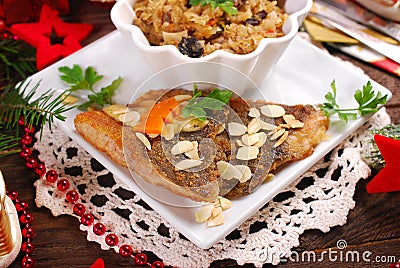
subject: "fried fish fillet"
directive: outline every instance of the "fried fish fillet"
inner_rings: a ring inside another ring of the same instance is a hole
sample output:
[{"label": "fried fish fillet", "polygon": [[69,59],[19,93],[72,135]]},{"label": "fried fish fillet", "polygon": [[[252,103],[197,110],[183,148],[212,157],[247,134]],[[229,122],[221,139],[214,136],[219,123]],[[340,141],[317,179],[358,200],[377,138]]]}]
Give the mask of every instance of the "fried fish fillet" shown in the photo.
[{"label": "fried fish fillet", "polygon": [[[218,196],[223,195],[229,198],[240,197],[254,192],[262,183],[269,172],[284,164],[303,159],[313,153],[314,149],[324,138],[329,125],[329,120],[321,110],[310,105],[297,105],[291,106],[278,104],[284,108],[287,114],[291,114],[305,124],[302,128],[290,129],[287,139],[278,148],[272,149],[275,141],[267,141],[265,146],[261,147],[260,152],[257,159],[247,161],[237,160],[234,156],[238,149],[237,141],[228,135],[227,131],[220,132],[218,120],[211,120],[207,126],[196,132],[180,133],[179,140],[197,141],[202,147],[200,151],[201,157],[204,161],[196,173],[183,170],[176,170],[171,159],[179,156],[172,156],[169,152],[174,142],[168,143],[159,136],[154,138],[148,138],[152,147],[149,151],[136,136],[133,128],[124,126],[120,123],[101,111],[84,112],[77,115],[74,122],[77,131],[87,141],[100,150],[105,152],[117,163],[127,167],[142,178],[155,185],[163,187],[178,195],[197,201],[213,202]],[[235,179],[225,181],[218,176],[217,161],[224,161],[236,164],[246,164],[251,169],[253,176],[247,181],[242,183]],[[246,126],[253,118],[248,115],[250,107],[260,107],[268,103],[264,101],[246,101],[235,96],[228,104]],[[190,94],[191,92],[180,90],[172,90],[168,92],[167,97],[183,93]],[[275,125],[284,124],[283,118],[275,119]],[[213,150],[214,154],[206,155]],[[225,113],[227,117],[229,121],[229,113]],[[261,120],[269,120],[262,116]]]}]

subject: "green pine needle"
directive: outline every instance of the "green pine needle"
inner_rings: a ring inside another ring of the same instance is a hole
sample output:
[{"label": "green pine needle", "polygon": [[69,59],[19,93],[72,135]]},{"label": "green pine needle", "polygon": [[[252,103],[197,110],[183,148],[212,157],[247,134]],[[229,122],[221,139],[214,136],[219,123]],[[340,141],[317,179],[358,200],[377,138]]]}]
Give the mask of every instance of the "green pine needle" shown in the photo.
[{"label": "green pine needle", "polygon": [[21,150],[16,148],[18,145],[19,138],[15,137],[15,135],[7,134],[0,134],[0,157],[8,155],[19,152]]}]

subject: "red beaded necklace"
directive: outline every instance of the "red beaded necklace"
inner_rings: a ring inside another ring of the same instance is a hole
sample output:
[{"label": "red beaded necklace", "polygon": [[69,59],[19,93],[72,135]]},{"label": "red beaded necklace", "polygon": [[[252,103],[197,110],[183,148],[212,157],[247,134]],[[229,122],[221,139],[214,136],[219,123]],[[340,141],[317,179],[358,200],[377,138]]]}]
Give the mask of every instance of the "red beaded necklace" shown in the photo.
[{"label": "red beaded necklace", "polygon": [[[34,128],[25,126],[24,118],[20,118],[18,124],[24,127],[24,133],[21,138],[22,150],[21,148],[20,156],[25,159],[25,166],[30,169],[33,169],[36,174],[51,183],[55,183],[58,191],[65,193],[65,198],[67,202],[74,204],[73,209],[73,213],[80,217],[81,224],[88,226],[93,226],[93,233],[99,236],[105,235],[106,231],[105,225],[100,222],[95,223],[95,217],[91,213],[86,211],[86,207],[81,203],[79,203],[79,193],[74,190],[69,190],[70,184],[68,180],[63,178],[59,178],[58,173],[54,170],[46,170],[45,164],[40,162],[35,158],[31,157],[32,151],[28,146],[32,144],[33,140],[32,136],[34,132]],[[34,217],[26,211],[28,204],[18,199],[18,192],[10,191],[7,194],[13,201],[17,210],[20,215],[19,220],[23,227],[21,232],[24,239],[21,249],[25,254],[20,265],[24,268],[32,268],[35,262],[31,256],[34,248],[32,241],[35,233],[31,225]],[[160,261],[148,262],[147,254],[141,253],[134,253],[132,247],[127,244],[119,244],[119,239],[116,234],[110,233],[104,237],[106,244],[111,247],[118,247],[120,255],[124,257],[131,257],[135,265],[140,267],[147,266],[154,268],[163,268],[164,264]]]}]

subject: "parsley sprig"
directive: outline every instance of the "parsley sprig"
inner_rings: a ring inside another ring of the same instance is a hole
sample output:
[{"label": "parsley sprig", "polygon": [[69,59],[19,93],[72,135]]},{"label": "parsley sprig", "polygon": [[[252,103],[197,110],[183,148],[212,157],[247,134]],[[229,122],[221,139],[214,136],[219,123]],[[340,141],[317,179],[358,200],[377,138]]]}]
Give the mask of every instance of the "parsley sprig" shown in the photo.
[{"label": "parsley sprig", "polygon": [[188,102],[186,106],[182,108],[182,116],[186,118],[193,116],[198,119],[202,121],[206,121],[206,116],[207,114],[206,109],[213,110],[223,110],[225,105],[226,105],[232,96],[232,92],[228,90],[222,90],[215,88],[206,96],[202,98],[202,91],[198,90],[197,84],[194,84],[193,89],[193,96]]},{"label": "parsley sprig", "polygon": [[103,75],[98,75],[94,68],[91,66],[87,67],[84,72],[79,65],[75,64],[72,68],[65,66],[59,67],[59,72],[63,74],[59,77],[66,83],[70,84],[70,87],[67,91],[71,93],[81,90],[87,90],[91,92],[88,96],[88,101],[78,106],[78,109],[86,110],[90,107],[97,109],[101,109],[105,105],[112,104],[112,97],[120,84],[122,83],[123,79],[120,77],[112,81],[110,85],[103,87],[98,91],[95,91],[95,84],[100,81],[103,77]]},{"label": "parsley sprig", "polygon": [[336,99],[337,95],[337,91],[334,79],[331,83],[332,92],[327,93],[325,96],[326,102],[320,106],[326,116],[330,116],[334,114],[338,115],[339,119],[343,120],[347,123],[349,120],[353,120],[357,119],[358,115],[362,116],[373,113],[377,112],[380,104],[384,105],[387,101],[387,95],[382,96],[381,92],[375,93],[372,86],[370,80],[363,86],[362,90],[358,89],[354,92],[354,97],[358,104],[358,108],[341,109]]},{"label": "parsley sprig", "polygon": [[197,5],[199,5],[204,6],[209,4],[213,10],[218,7],[219,7],[229,15],[233,15],[238,14],[238,11],[234,5],[234,4],[233,0],[190,0],[189,4],[192,6]]}]

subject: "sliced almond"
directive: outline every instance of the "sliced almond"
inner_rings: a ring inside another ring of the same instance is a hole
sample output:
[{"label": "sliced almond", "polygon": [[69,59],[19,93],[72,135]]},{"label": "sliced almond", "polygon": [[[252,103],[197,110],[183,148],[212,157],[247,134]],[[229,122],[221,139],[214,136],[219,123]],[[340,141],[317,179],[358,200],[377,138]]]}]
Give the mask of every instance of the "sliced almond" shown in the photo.
[{"label": "sliced almond", "polygon": [[264,130],[270,131],[275,130],[276,126],[273,124],[266,122],[260,120],[261,128]]},{"label": "sliced almond", "polygon": [[260,108],[262,114],[268,117],[275,118],[282,117],[284,114],[285,116],[285,111],[283,107],[278,105],[270,104],[269,105],[265,105]]},{"label": "sliced almond", "polygon": [[132,111],[122,114],[120,114],[118,118],[121,122],[125,123],[129,123],[128,122],[132,124],[133,123],[137,123],[140,119],[140,114],[138,112],[134,111]]},{"label": "sliced almond", "polygon": [[259,148],[255,146],[243,146],[245,147],[240,147],[237,152],[236,158],[242,160],[247,160],[256,159],[258,155],[259,151]]},{"label": "sliced almond", "polygon": [[248,133],[251,134],[257,133],[260,129],[261,131],[261,124],[260,119],[256,118],[253,118],[248,125],[247,130]]},{"label": "sliced almond", "polygon": [[291,122],[290,124],[291,128],[300,128],[304,127],[304,123],[296,119],[296,120]]},{"label": "sliced almond", "polygon": [[258,142],[260,140],[260,136],[259,133],[255,133],[253,134],[247,134],[243,135],[241,139],[242,143],[246,146],[251,146]]},{"label": "sliced almond", "polygon": [[260,148],[264,145],[267,140],[267,134],[264,132],[260,132],[258,133],[259,135],[259,141],[253,145],[255,146],[259,148]]},{"label": "sliced almond", "polygon": [[80,98],[70,95],[62,94],[62,99],[63,97],[62,102],[64,104],[72,104],[76,103],[79,99]]},{"label": "sliced almond", "polygon": [[192,141],[193,149],[189,151],[184,153],[185,155],[191,159],[197,160],[201,158],[199,158],[198,149],[198,142],[196,141]]},{"label": "sliced almond", "polygon": [[189,121],[184,123],[184,124],[180,131],[185,132],[192,132],[200,130],[206,126],[210,122],[207,120],[201,121],[201,120],[197,118],[194,118]]},{"label": "sliced almond", "polygon": [[235,167],[239,170],[242,175],[242,177],[238,180],[242,183],[248,181],[251,177],[251,171],[249,167],[245,165],[236,165]]},{"label": "sliced almond", "polygon": [[260,111],[256,108],[250,108],[248,115],[251,117],[259,118],[260,116]]},{"label": "sliced almond", "polygon": [[185,170],[198,166],[202,164],[202,162],[203,161],[199,160],[186,159],[181,161],[176,164],[175,165],[175,170]]},{"label": "sliced almond", "polygon": [[263,182],[264,183],[271,181],[274,179],[275,175],[271,173],[268,173]]},{"label": "sliced almond", "polygon": [[163,138],[167,140],[171,140],[174,136],[175,132],[174,134],[174,125],[172,124],[165,124],[162,129],[161,135]]},{"label": "sliced almond", "polygon": [[242,124],[235,122],[232,122],[228,123],[228,131],[231,136],[240,136],[245,134],[247,130],[247,127]]},{"label": "sliced almond", "polygon": [[218,173],[221,178],[229,180],[232,179],[240,179],[242,175],[238,169],[236,167],[229,163],[225,161],[218,161],[217,164]]},{"label": "sliced almond", "polygon": [[219,204],[223,210],[225,210],[231,207],[232,206],[232,202],[228,199],[223,197],[219,197]]},{"label": "sliced almond", "polygon": [[119,116],[122,114],[124,114],[129,111],[128,110],[127,107],[117,104],[112,104],[114,105],[110,105],[103,108],[103,111],[109,116],[116,120],[121,121],[119,118]]},{"label": "sliced almond", "polygon": [[149,141],[145,135],[139,132],[136,132],[135,134],[140,141],[145,145],[148,150],[151,150],[151,145]]},{"label": "sliced almond", "polygon": [[197,210],[195,214],[195,218],[198,223],[202,223],[206,221],[212,216],[212,212],[214,208],[214,205],[210,204],[209,204],[202,207],[198,210]]},{"label": "sliced almond", "polygon": [[220,207],[214,207],[212,210],[212,216],[210,217],[214,217],[213,218],[218,216],[218,215],[222,213],[222,208]]},{"label": "sliced almond", "polygon": [[225,125],[223,124],[219,125],[218,124],[218,129],[216,133],[216,135],[218,135],[222,133],[225,129]]},{"label": "sliced almond", "polygon": [[177,155],[179,154],[188,152],[192,150],[193,149],[193,145],[191,141],[183,140],[185,141],[180,141],[171,148],[171,152],[173,155]]},{"label": "sliced almond", "polygon": [[238,146],[246,146],[242,141],[238,139],[237,142]]},{"label": "sliced almond", "polygon": [[148,134],[149,137],[153,139],[157,137],[158,137],[159,134]]},{"label": "sliced almond", "polygon": [[192,98],[192,96],[190,95],[178,95],[174,96],[174,97],[177,102],[181,102],[186,101]]},{"label": "sliced almond", "polygon": [[271,135],[270,140],[275,140],[282,136],[286,131],[285,129],[279,129],[279,130],[272,134],[272,137]]},{"label": "sliced almond", "polygon": [[119,115],[124,114],[128,112],[128,108],[124,107],[122,107],[118,108],[120,107],[116,108],[118,109],[112,110],[112,114],[117,115]]},{"label": "sliced almond", "polygon": [[279,139],[274,145],[273,147],[275,147],[275,148],[279,146],[287,139],[289,132],[287,131],[285,131],[281,137]]},{"label": "sliced almond", "polygon": [[211,217],[211,218],[207,220],[207,222],[206,226],[209,227],[218,226],[223,224],[224,222],[224,218],[222,213],[219,214],[219,215],[215,217]]}]

